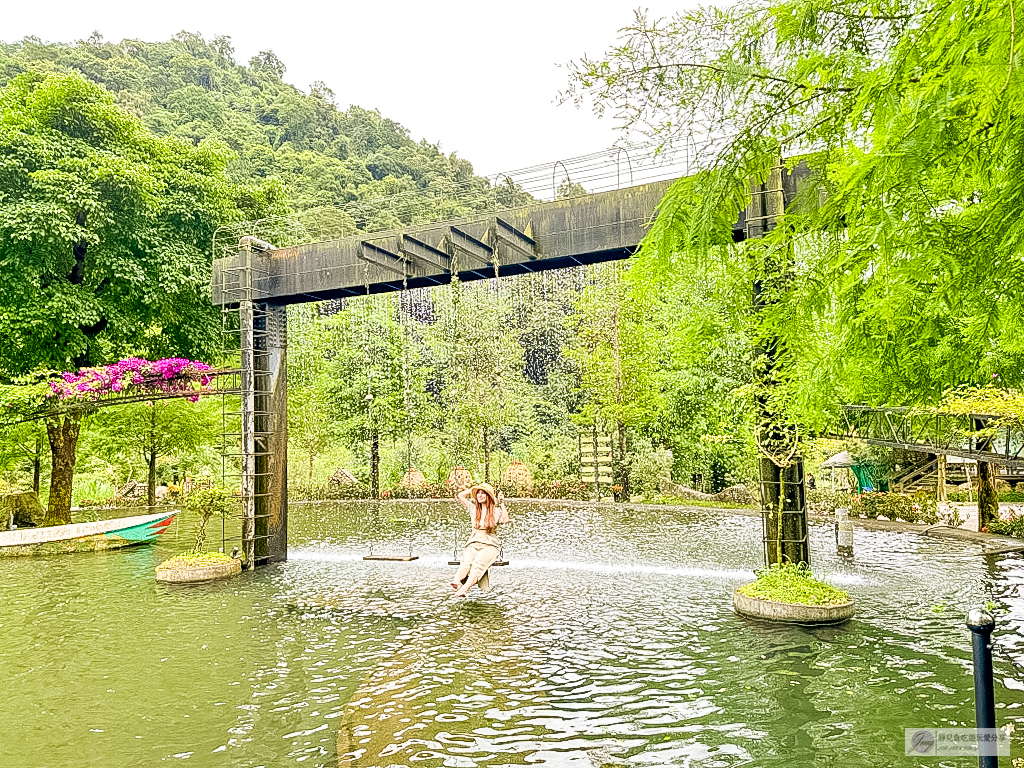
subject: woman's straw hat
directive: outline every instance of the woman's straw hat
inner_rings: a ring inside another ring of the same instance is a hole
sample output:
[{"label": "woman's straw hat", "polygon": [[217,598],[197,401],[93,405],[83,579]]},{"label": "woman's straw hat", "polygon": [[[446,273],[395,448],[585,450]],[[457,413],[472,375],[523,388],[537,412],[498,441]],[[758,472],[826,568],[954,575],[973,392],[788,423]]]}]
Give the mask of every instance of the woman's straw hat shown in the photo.
[{"label": "woman's straw hat", "polygon": [[484,482],[474,485],[471,489],[470,498],[475,501],[477,491],[483,491],[490,496],[492,503],[497,504],[497,500],[495,490],[489,483]]}]

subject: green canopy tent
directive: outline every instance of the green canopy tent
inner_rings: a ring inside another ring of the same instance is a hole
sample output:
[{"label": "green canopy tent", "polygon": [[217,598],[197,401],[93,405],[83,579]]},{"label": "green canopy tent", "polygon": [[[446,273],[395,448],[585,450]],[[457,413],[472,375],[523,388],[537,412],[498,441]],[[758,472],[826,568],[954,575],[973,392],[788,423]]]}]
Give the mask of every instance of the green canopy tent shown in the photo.
[{"label": "green canopy tent", "polygon": [[888,490],[888,480],[879,478],[880,472],[876,466],[866,463],[859,463],[849,451],[841,451],[822,463],[821,468],[834,470],[844,468],[850,469],[857,481],[858,487],[858,492],[876,491],[880,490],[884,491]]}]

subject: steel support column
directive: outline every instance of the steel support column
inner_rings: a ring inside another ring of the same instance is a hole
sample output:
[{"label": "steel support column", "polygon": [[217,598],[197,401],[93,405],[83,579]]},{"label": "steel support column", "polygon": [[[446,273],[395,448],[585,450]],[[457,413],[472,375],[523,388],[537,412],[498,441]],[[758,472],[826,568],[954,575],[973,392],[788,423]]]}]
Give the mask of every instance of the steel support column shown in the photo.
[{"label": "steel support column", "polygon": [[286,365],[287,317],[285,305],[261,304],[257,322],[260,332],[256,337],[257,354],[256,359],[256,431],[254,519],[255,523],[255,549],[254,564],[260,565],[287,560],[287,369]]}]

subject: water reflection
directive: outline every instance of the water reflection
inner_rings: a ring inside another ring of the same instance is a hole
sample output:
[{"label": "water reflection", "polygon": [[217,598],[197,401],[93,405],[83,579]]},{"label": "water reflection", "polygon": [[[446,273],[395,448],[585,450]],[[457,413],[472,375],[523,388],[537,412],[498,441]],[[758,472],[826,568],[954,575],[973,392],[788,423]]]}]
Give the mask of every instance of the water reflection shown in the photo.
[{"label": "water reflection", "polygon": [[[188,524],[180,526],[180,540],[118,552],[3,562],[0,665],[6,675],[0,753],[11,766],[149,764],[181,758],[196,766],[320,765],[777,766],[828,764],[859,766],[902,763],[903,727],[969,724],[974,715],[969,636],[962,622],[967,607],[990,599],[998,605],[997,703],[1000,722],[1019,720],[1024,696],[1013,661],[1024,655],[1023,561],[1017,556],[982,557],[973,545],[903,534],[857,531],[855,562],[835,559],[831,528],[812,528],[815,567],[847,586],[859,601],[859,617],[843,626],[814,629],[773,626],[735,616],[730,591],[750,576],[760,557],[760,521],[744,515],[565,505],[517,505],[505,552],[512,564],[493,574],[494,593],[460,604],[449,599],[451,541],[464,534],[459,511],[440,502],[368,506],[331,504],[295,506],[290,517],[291,561],[231,580],[190,588],[156,585],[151,569],[174,549],[188,546]],[[421,559],[407,563],[363,562],[371,541],[405,548],[410,542]],[[422,520],[414,532],[389,530],[391,519]]]}]

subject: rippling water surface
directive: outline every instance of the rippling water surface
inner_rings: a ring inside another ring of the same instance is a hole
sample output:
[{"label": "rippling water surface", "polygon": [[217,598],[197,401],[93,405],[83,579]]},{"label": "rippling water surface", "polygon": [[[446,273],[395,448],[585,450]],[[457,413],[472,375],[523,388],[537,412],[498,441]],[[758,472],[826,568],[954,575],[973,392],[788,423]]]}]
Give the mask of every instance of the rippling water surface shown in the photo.
[{"label": "rippling water surface", "polygon": [[[858,618],[840,627],[812,629],[765,625],[735,616],[730,594],[760,563],[760,519],[739,514],[511,503],[514,522],[503,534],[510,566],[494,571],[492,593],[459,603],[449,599],[452,549],[467,532],[460,513],[444,502],[294,505],[289,516],[290,561],[226,581],[182,588],[155,583],[155,564],[189,544],[190,522],[183,519],[160,544],[104,553],[0,560],[0,767],[185,765],[198,766],[500,766],[867,766],[920,764],[902,755],[904,727],[974,725],[970,638],[962,620],[969,607],[990,600],[997,604],[996,700],[998,720],[1024,730],[1024,686],[1012,660],[1024,663],[1024,562],[1017,556],[982,557],[978,546],[901,533],[856,531],[854,564],[837,561],[831,527],[812,528],[815,569],[854,594]],[[378,553],[415,551],[421,559],[406,564],[362,561],[371,544]],[[969,765],[952,758],[930,765]]]}]

